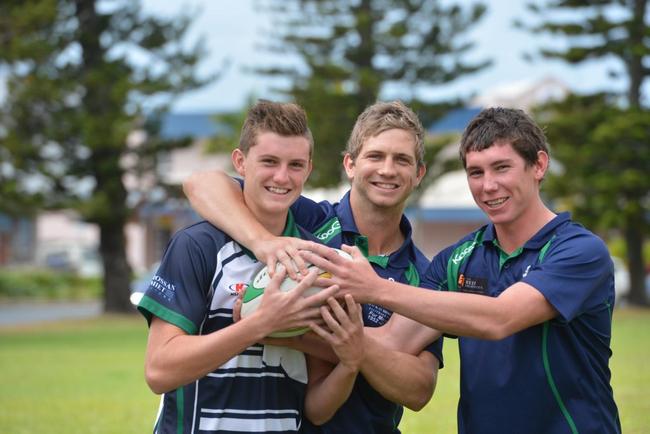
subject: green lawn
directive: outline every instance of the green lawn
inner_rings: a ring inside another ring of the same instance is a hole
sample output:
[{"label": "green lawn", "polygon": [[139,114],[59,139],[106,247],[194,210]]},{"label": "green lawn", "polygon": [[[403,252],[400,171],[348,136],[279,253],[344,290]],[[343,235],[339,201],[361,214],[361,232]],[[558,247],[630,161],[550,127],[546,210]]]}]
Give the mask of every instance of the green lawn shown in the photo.
[{"label": "green lawn", "polygon": [[[134,317],[106,317],[94,320],[62,322],[40,326],[0,329],[0,433],[17,434],[27,433],[104,434],[150,433],[158,405],[158,398],[149,391],[143,380],[143,360],[146,336],[144,319]],[[650,425],[650,400],[646,397],[650,386],[650,370],[647,366],[650,355],[650,310],[619,310],[615,312],[612,367],[614,392],[619,406],[624,433],[639,434],[647,432]],[[453,342],[447,341],[445,350],[446,366],[441,373],[436,394],[428,406],[419,413],[407,412],[401,426],[404,433],[412,434],[455,433],[455,407],[458,394],[458,360]]]}]

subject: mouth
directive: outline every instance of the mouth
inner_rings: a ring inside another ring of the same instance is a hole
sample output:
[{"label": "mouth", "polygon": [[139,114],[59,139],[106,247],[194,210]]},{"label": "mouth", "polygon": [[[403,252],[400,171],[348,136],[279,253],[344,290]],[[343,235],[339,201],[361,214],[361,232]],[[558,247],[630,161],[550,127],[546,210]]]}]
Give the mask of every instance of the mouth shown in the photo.
[{"label": "mouth", "polygon": [[394,183],[378,182],[371,182],[372,185],[381,189],[388,190],[394,190],[399,188],[399,185]]},{"label": "mouth", "polygon": [[264,188],[269,192],[275,194],[281,195],[285,195],[289,193],[292,189],[283,188],[279,187],[267,186]]},{"label": "mouth", "polygon": [[484,201],[483,202],[488,208],[493,209],[500,207],[503,204],[508,200],[509,200],[509,197],[502,197],[500,198]]}]

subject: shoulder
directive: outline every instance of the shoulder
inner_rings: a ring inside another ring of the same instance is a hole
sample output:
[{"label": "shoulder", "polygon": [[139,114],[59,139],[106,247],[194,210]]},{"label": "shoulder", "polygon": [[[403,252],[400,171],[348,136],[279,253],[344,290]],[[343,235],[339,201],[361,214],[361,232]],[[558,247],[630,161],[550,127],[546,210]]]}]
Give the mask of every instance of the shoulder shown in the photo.
[{"label": "shoulder", "polygon": [[556,231],[549,247],[548,256],[555,256],[555,258],[570,261],[581,259],[591,262],[611,262],[608,249],[604,241],[599,237],[578,223],[572,222],[568,222]]},{"label": "shoulder", "polygon": [[208,243],[212,249],[216,243],[222,245],[232,240],[228,235],[207,221],[200,221],[181,230],[174,235],[174,238],[187,240],[191,240],[201,245]]}]

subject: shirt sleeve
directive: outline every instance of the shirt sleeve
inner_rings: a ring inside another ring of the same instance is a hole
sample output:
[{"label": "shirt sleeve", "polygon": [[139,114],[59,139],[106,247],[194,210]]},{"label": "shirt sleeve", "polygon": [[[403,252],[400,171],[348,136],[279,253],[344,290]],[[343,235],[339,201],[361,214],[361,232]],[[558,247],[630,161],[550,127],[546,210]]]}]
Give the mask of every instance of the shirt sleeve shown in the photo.
[{"label": "shirt sleeve", "polygon": [[541,262],[532,267],[522,281],[534,287],[542,293],[548,301],[560,314],[560,321],[568,322],[582,313],[602,308],[604,303],[612,303],[613,291],[613,264],[604,242],[594,235],[586,231],[568,236],[558,235],[551,245],[547,253]]},{"label": "shirt sleeve", "polygon": [[420,286],[424,288],[436,290],[448,290],[447,277],[447,266],[449,257],[454,248],[452,246],[446,248],[435,256],[427,268],[422,278]]},{"label": "shirt sleeve", "polygon": [[333,206],[326,201],[318,203],[301,195],[291,206],[291,210],[297,223],[311,233],[315,232],[323,223],[331,213],[327,210]]},{"label": "shirt sleeve", "polygon": [[207,303],[207,299],[216,262],[216,257],[211,261],[206,255],[206,251],[216,250],[216,248],[208,249],[201,248],[198,242],[185,231],[181,231],[172,238],[161,261],[160,265],[140,303],[138,309],[147,319],[149,323],[154,315],[180,328],[189,334],[196,334],[205,316]]}]

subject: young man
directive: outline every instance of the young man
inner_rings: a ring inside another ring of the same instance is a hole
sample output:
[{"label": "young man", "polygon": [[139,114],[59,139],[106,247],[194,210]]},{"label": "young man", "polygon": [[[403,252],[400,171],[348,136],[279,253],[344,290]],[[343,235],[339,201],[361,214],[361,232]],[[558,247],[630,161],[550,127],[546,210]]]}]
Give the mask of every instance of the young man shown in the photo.
[{"label": "young man", "polygon": [[[352,247],[354,261],[340,262],[325,247],[313,246],[314,251],[328,258],[329,262],[311,253],[305,254],[305,259],[333,273],[332,283],[340,283],[342,293],[352,293],[357,300],[379,304],[441,331],[458,336],[461,361],[461,394],[458,410],[459,433],[620,433],[621,428],[611,386],[608,362],[610,355],[611,317],[614,300],[613,266],[605,244],[591,232],[571,221],[567,212],[557,215],[544,205],[540,197],[540,185],[548,167],[549,155],[543,131],[521,110],[494,108],[484,110],[471,121],[461,140],[460,153],[474,200],[492,222],[436,255],[427,272],[423,286],[441,291],[424,290],[380,279]],[[397,327],[393,332],[404,337],[409,330]]]},{"label": "young man", "polygon": [[[227,235],[204,220],[178,232],[169,243],[158,270],[138,307],[150,324],[144,375],[153,392],[164,394],[154,432],[162,433],[298,432],[303,422],[303,413],[317,421],[329,417],[347,396],[355,378],[359,353],[352,348],[338,354],[341,361],[331,373],[310,372],[309,385],[304,354],[287,348],[255,344],[272,332],[307,325],[321,314],[316,306],[337,288],[331,288],[309,298],[300,296],[316,277],[312,272],[290,293],[279,292],[278,287],[284,276],[284,271],[276,272],[263,297],[260,308],[245,319],[233,324],[232,309],[237,297],[263,265]],[[312,139],[303,109],[294,104],[281,104],[262,101],[250,109],[242,130],[239,148],[233,151],[232,158],[236,170],[246,181],[243,194],[249,208],[271,234],[297,237],[309,235],[294,223],[289,207],[300,194],[311,169]],[[346,303],[350,318],[339,308],[333,312],[339,321],[356,322],[361,330],[360,311],[349,298]]]},{"label": "young man", "polygon": [[[316,203],[301,197],[292,208],[297,221],[328,246],[338,247],[345,243],[358,245],[364,250],[372,267],[384,278],[417,286],[428,262],[412,242],[410,224],[403,215],[406,199],[421,180],[426,170],[423,161],[423,129],[416,115],[400,102],[380,103],[368,107],[359,117],[350,136],[343,164],[352,187],[338,204]],[[379,306],[367,304],[362,307],[366,333],[363,341],[364,355],[357,380],[350,396],[330,421],[319,427],[308,425],[307,432],[359,434],[397,433],[403,405],[417,410],[423,407],[432,396],[441,356],[441,342],[436,342],[424,351],[420,348],[412,355],[386,348],[367,328],[382,326],[393,313]],[[242,204],[240,187],[224,174],[204,173],[195,175],[183,185],[194,207],[199,213],[234,236],[258,255],[272,263],[278,258],[284,262],[291,256],[296,257],[296,250],[307,243],[290,243],[270,236],[255,222]],[[291,344],[307,353],[319,350],[304,339]],[[327,331],[319,327],[314,330],[329,343],[336,343]],[[246,222],[243,227],[234,227],[233,222]]]}]

